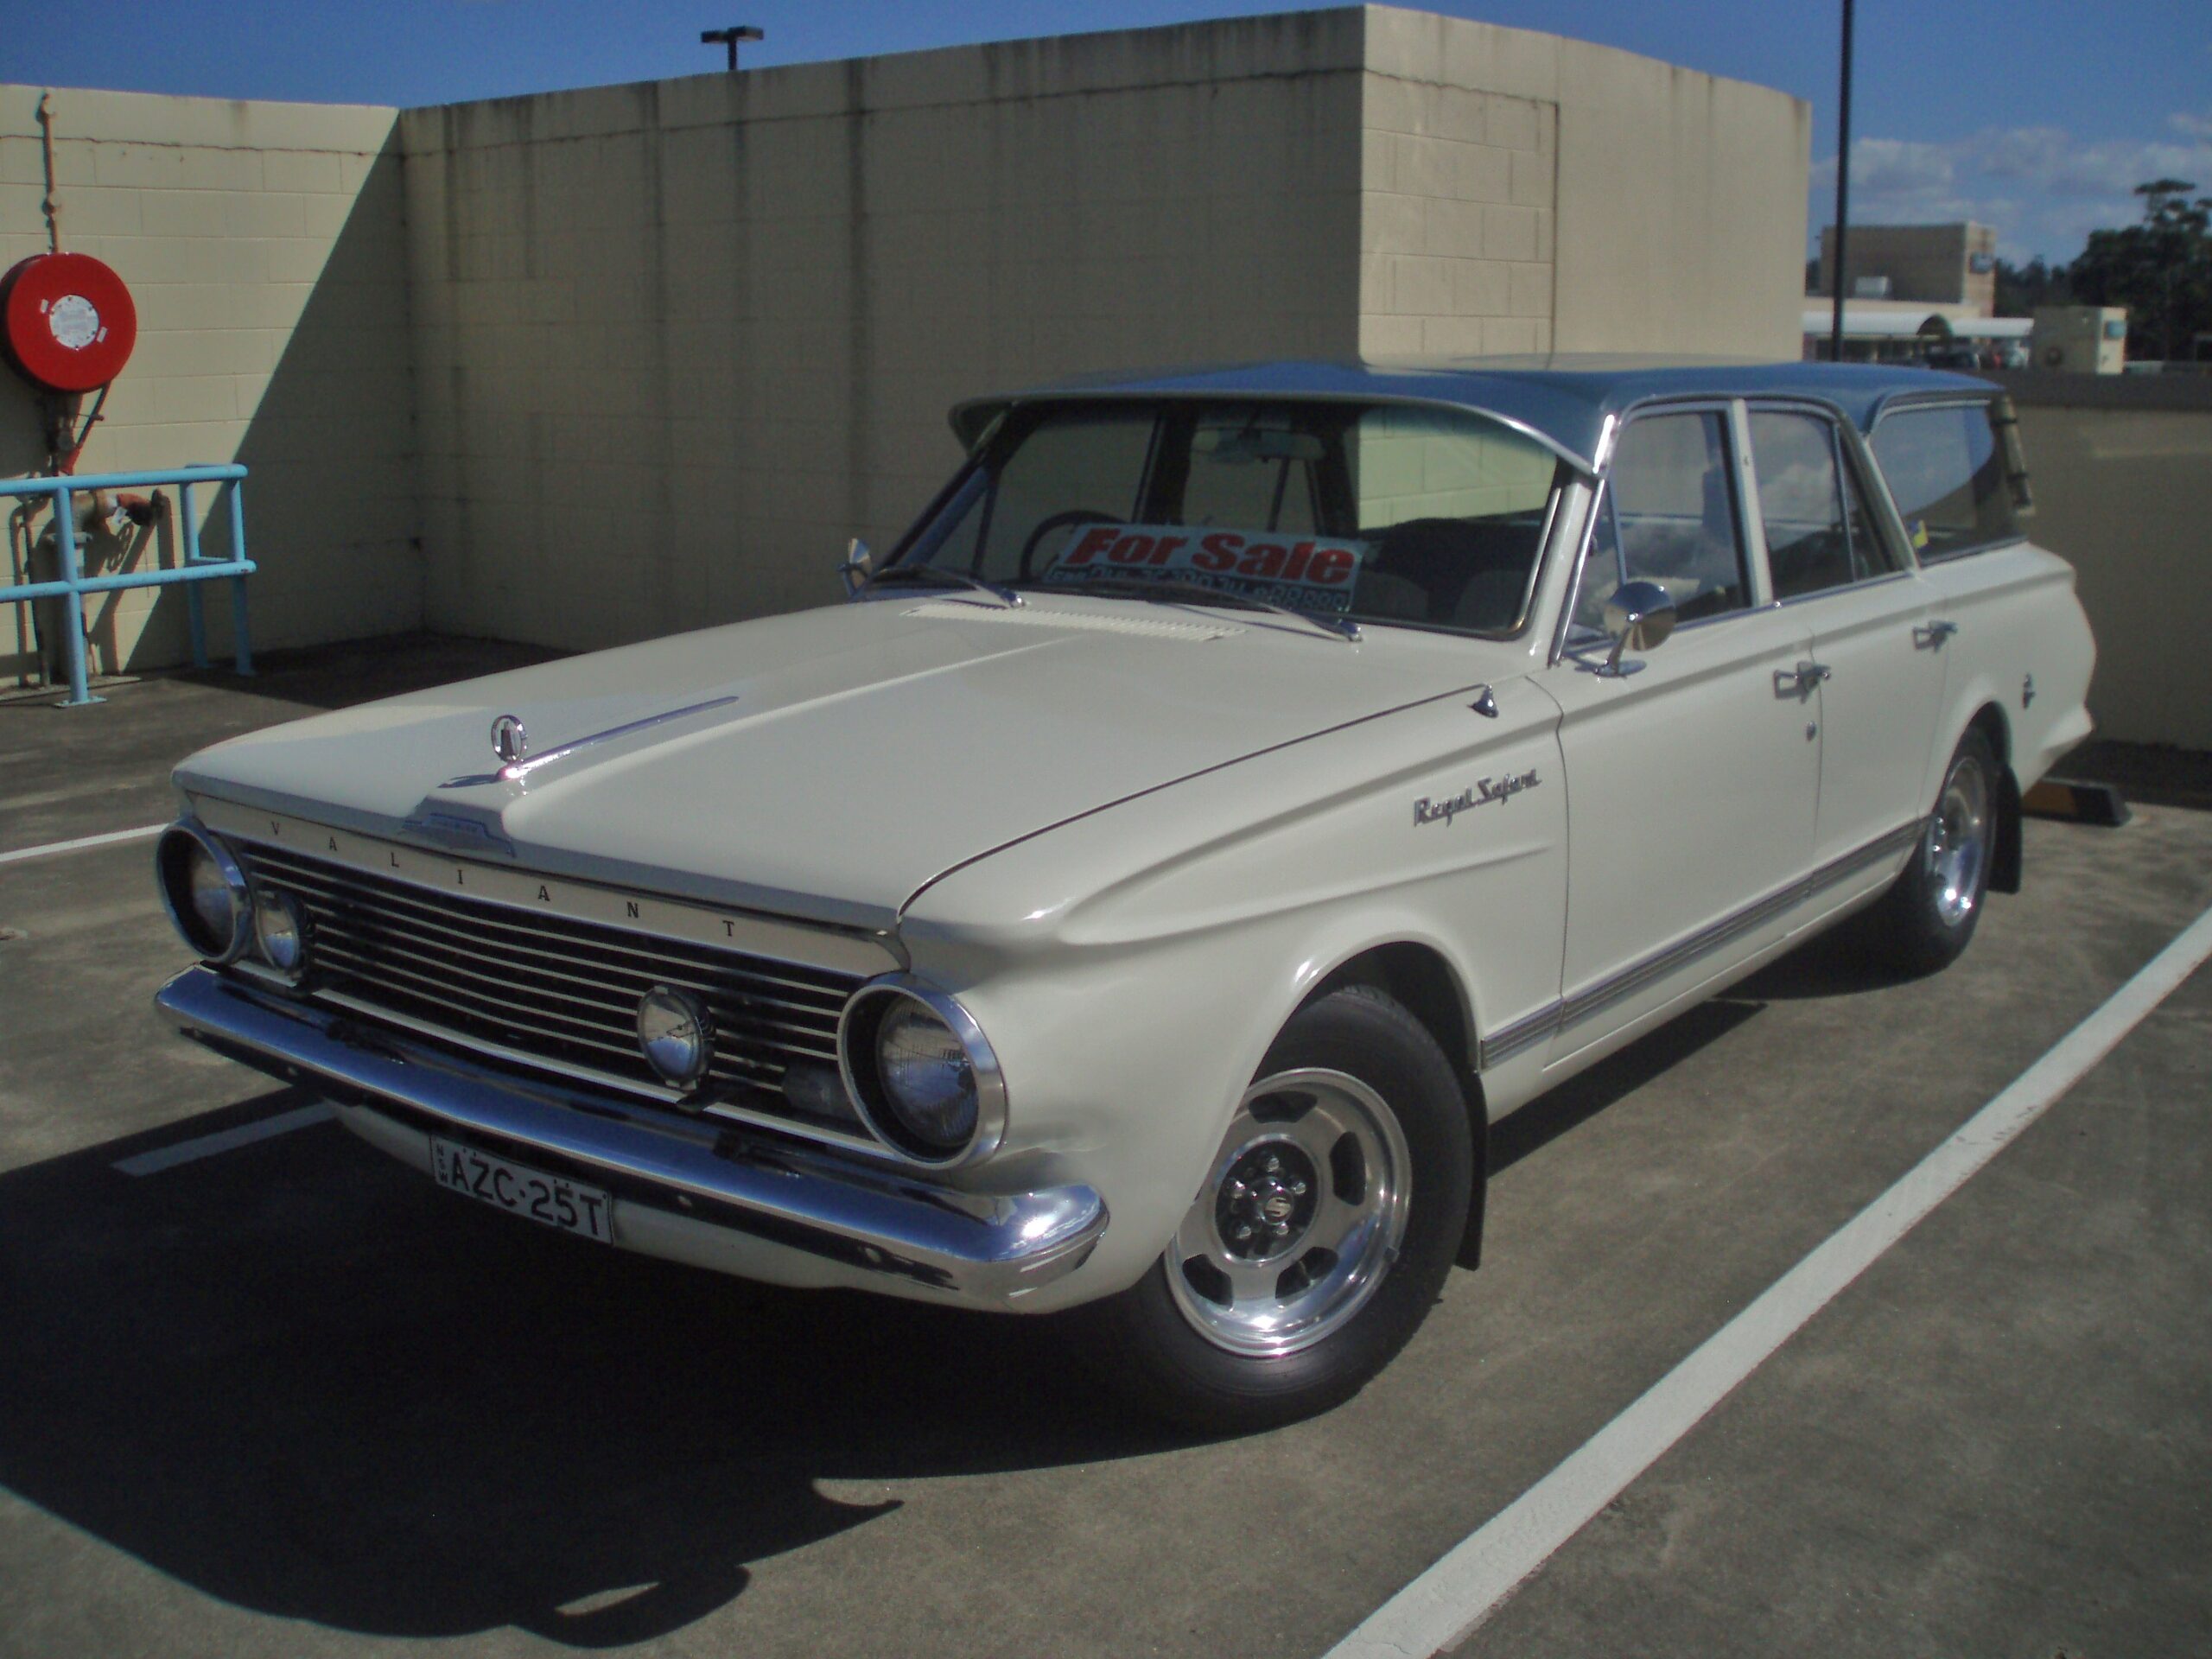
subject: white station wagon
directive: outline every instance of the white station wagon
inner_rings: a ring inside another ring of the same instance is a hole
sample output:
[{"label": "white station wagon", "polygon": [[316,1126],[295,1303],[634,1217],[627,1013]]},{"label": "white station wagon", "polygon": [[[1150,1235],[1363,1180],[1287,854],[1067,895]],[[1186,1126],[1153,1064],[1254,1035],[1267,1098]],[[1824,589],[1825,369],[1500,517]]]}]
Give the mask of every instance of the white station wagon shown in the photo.
[{"label": "white station wagon", "polygon": [[177,768],[185,815],[158,844],[161,892],[201,963],[162,988],[159,1005],[188,1037],[327,1096],[353,1131],[458,1192],[585,1238],[787,1286],[851,1287],[1061,1320],[1151,1408],[1210,1427],[1262,1426],[1340,1402],[1395,1355],[1480,1236],[1488,1128],[1541,1092],[1846,918],[1903,973],[1941,968],[1970,939],[1986,892],[2018,887],[2020,794],[2085,734],[2093,645],[2068,565],[2021,536],[2027,484],[2005,400],[1972,378],[1870,367],[1627,365],[1567,359],[1528,367],[1281,365],[1074,385],[963,404],[952,417],[969,459],[880,565],[856,544],[843,569],[852,603],[661,639],[302,721],[217,745]]}]

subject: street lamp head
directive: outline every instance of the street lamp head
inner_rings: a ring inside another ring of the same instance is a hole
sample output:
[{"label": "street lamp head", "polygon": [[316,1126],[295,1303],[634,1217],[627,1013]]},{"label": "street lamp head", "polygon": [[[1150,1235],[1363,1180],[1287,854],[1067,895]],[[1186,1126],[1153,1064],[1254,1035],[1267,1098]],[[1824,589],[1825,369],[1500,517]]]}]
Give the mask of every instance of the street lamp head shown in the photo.
[{"label": "street lamp head", "polygon": [[724,44],[728,51],[728,67],[732,72],[737,68],[737,51],[740,42],[758,42],[765,38],[765,31],[758,26],[734,26],[728,29],[702,30],[700,38],[702,44]]}]

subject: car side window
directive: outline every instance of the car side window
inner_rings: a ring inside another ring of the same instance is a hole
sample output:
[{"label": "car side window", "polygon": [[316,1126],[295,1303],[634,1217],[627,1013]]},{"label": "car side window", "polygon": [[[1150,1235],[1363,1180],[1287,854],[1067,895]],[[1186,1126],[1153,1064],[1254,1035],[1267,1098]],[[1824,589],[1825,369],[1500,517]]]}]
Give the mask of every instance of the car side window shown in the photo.
[{"label": "car side window", "polygon": [[2020,533],[2004,460],[1987,404],[1899,410],[1881,418],[1870,442],[1916,550],[1923,560],[1938,559],[2018,539]]},{"label": "car side window", "polygon": [[1602,630],[1605,605],[1623,582],[1655,582],[1669,593],[1682,621],[1745,608],[1748,596],[1726,417],[1715,410],[1638,416],[1624,429],[1608,473],[1574,613],[1577,626]]},{"label": "car side window", "polygon": [[1749,418],[1759,504],[1775,597],[1783,600],[1828,591],[1895,570],[1895,561],[1874,528],[1873,518],[1856,474],[1846,467],[1834,426],[1823,416],[1793,411],[1753,409]]}]

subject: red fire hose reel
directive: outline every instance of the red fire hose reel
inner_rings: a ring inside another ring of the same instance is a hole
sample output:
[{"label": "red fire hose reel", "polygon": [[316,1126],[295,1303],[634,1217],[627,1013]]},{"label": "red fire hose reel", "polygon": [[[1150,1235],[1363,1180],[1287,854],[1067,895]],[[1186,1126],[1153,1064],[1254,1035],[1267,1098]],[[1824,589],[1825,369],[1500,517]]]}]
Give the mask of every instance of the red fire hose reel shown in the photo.
[{"label": "red fire hose reel", "polygon": [[26,257],[0,278],[0,343],[10,365],[33,385],[48,392],[71,395],[95,391],[111,383],[124,368],[136,343],[136,308],[124,281],[103,262],[79,252],[48,252]]}]

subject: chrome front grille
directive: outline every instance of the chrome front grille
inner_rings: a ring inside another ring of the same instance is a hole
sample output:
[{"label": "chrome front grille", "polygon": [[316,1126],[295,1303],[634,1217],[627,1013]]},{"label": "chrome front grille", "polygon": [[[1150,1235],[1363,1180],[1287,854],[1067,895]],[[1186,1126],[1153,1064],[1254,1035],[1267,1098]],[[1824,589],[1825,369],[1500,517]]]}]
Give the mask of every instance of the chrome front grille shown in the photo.
[{"label": "chrome front grille", "polygon": [[853,1121],[818,1117],[790,1102],[781,1086],[787,1068],[808,1061],[835,1068],[836,1027],[845,1000],[861,981],[856,976],[440,891],[273,845],[236,846],[249,876],[262,889],[289,894],[306,912],[311,941],[308,990],[346,1005],[391,1015],[397,1021],[599,1076],[665,1098],[672,1096],[642,1058],[634,1024],[639,996],[656,984],[692,990],[709,1005],[715,1030],[714,1061],[692,1103],[728,1103],[847,1132],[858,1128]]}]

